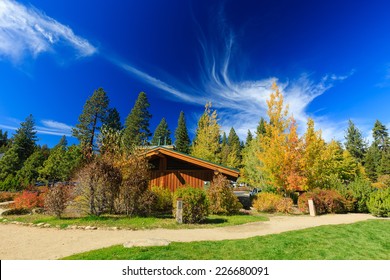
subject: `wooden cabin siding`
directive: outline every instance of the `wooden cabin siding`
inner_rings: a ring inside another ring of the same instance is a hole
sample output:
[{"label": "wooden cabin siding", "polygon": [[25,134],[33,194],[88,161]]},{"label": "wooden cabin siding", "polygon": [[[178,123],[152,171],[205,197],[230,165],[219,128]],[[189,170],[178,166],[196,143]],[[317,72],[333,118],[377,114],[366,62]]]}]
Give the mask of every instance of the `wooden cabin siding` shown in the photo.
[{"label": "wooden cabin siding", "polygon": [[209,170],[171,170],[169,171],[151,171],[151,175],[150,186],[160,186],[168,188],[173,192],[178,188],[182,186],[187,185],[198,188],[204,188],[204,181],[211,181],[213,176],[213,171]]}]

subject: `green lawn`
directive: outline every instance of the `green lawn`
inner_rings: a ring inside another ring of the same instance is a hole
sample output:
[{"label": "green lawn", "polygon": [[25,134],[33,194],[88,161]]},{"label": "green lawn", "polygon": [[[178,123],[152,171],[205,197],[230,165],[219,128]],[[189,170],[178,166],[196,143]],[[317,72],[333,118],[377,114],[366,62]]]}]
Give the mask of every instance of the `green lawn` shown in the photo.
[{"label": "green lawn", "polygon": [[313,228],[239,240],[207,242],[173,243],[165,247],[151,247],[125,248],[120,245],[88,252],[71,256],[64,259],[101,260],[109,260],[113,259],[128,260],[172,259],[177,260],[192,259],[199,260],[204,259],[208,260],[215,259],[240,259],[303,260],[350,260],[367,259],[372,260],[377,259],[390,260],[390,220],[370,220],[347,225],[322,226]]},{"label": "green lawn", "polygon": [[27,223],[32,223],[36,224],[41,223],[47,223],[53,226],[59,226],[63,228],[74,225],[81,226],[112,227],[117,227],[125,229],[142,229],[165,228],[170,229],[193,228],[204,228],[228,226],[268,220],[265,216],[259,215],[244,215],[220,216],[212,215],[208,217],[204,223],[200,224],[187,225],[183,224],[178,224],[173,217],[169,215],[157,217],[134,217],[130,218],[122,215],[118,216],[112,215],[107,215],[98,217],[94,216],[90,216],[79,218],[63,218],[59,219],[51,216],[40,214],[35,214],[33,215],[26,215],[18,216],[16,215],[3,217],[11,221],[17,221]]}]

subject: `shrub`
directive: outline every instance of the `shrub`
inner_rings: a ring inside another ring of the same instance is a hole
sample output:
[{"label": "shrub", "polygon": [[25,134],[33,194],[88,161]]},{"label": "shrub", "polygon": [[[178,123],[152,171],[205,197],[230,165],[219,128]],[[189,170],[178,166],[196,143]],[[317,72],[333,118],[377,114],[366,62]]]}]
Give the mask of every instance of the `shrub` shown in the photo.
[{"label": "shrub", "polygon": [[390,217],[390,188],[387,188],[382,190],[378,190],[374,192],[370,195],[370,198],[367,203],[368,209],[373,215],[383,217]]},{"label": "shrub", "polygon": [[2,214],[3,216],[12,215],[24,215],[29,214],[32,212],[28,209],[22,208],[15,208],[13,209],[9,209],[3,212]]},{"label": "shrub", "polygon": [[300,210],[304,213],[309,213],[308,200],[312,199],[316,209],[316,214],[335,213],[342,213],[346,212],[346,206],[348,203],[344,197],[336,190],[330,190],[314,189],[313,191],[302,194],[298,199],[298,206]]},{"label": "shrub", "polygon": [[161,212],[163,213],[172,211],[172,194],[170,190],[166,188],[159,186],[154,186],[150,189],[154,194],[156,197],[156,201],[154,205],[153,206],[153,211],[157,212]]},{"label": "shrub", "polygon": [[54,214],[59,219],[66,208],[71,198],[71,191],[69,186],[62,185],[58,185],[50,189],[45,198],[44,204],[46,211],[50,214]]},{"label": "shrub", "polygon": [[174,194],[173,207],[173,213],[176,217],[176,202],[178,198],[181,198],[183,202],[183,223],[200,223],[205,220],[208,215],[209,209],[209,204],[206,193],[204,190],[196,188],[191,187],[187,186],[189,187],[178,188]]},{"label": "shrub", "polygon": [[350,183],[347,187],[348,191],[350,191],[352,196],[355,201],[354,202],[354,210],[358,212],[364,212],[364,213],[368,212],[367,203],[369,199],[371,194],[374,190],[371,186],[371,183],[367,180],[359,178],[357,178],[354,182]]},{"label": "shrub", "polygon": [[147,159],[142,155],[142,151],[135,150],[131,154],[123,156],[117,163],[121,171],[123,179],[120,188],[120,197],[119,201],[122,209],[119,209],[129,216],[138,215],[144,216],[151,214],[153,207],[152,207],[156,202],[157,196],[151,192],[148,188],[150,173],[150,169]]},{"label": "shrub", "polygon": [[276,205],[276,212],[283,213],[291,213],[292,211],[293,204],[293,200],[290,198],[280,198]]},{"label": "shrub", "polygon": [[5,191],[17,191],[21,189],[21,186],[19,181],[16,176],[10,174],[3,180],[5,181],[0,182],[0,190]]},{"label": "shrub", "polygon": [[13,201],[15,197],[18,193],[10,192],[0,192],[0,202],[4,202]]},{"label": "shrub", "polygon": [[253,206],[257,211],[264,212],[268,212],[272,213],[276,211],[277,211],[277,206],[279,202],[283,199],[283,197],[277,194],[265,192],[262,192],[255,198],[253,202]]},{"label": "shrub", "polygon": [[43,207],[44,205],[44,201],[45,193],[34,192],[25,190],[20,194],[16,196],[15,195],[14,204],[14,208],[17,209],[31,209],[37,207]]},{"label": "shrub", "polygon": [[218,176],[214,176],[207,193],[208,198],[211,203],[209,209],[211,213],[216,214],[226,214],[230,215],[231,214],[238,213],[242,206],[238,199],[234,194],[230,186],[230,182],[228,181],[226,177],[221,174],[216,175]]},{"label": "shrub", "polygon": [[111,214],[114,210],[114,202],[119,194],[119,190],[122,179],[120,170],[111,163],[101,158],[97,158],[78,172],[77,177],[79,184],[77,192],[84,199],[80,199],[81,205],[78,206],[83,206],[88,209],[88,213],[94,215],[98,216],[109,211]]}]

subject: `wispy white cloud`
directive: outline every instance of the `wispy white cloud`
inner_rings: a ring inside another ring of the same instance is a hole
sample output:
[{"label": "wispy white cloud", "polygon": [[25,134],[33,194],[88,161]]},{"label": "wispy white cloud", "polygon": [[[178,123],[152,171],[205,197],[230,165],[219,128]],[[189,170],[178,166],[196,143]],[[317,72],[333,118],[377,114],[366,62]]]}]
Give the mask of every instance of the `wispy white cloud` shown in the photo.
[{"label": "wispy white cloud", "polygon": [[[69,137],[72,136],[72,129],[73,127],[64,123],[52,120],[42,120],[40,121],[41,125],[34,126],[36,131],[39,134],[53,135],[62,136],[64,135]],[[15,131],[20,127],[16,123],[20,125],[21,121],[14,118],[6,118],[4,123],[0,123],[0,128],[6,129],[8,130]]]},{"label": "wispy white cloud", "polygon": [[41,53],[46,52],[53,52],[56,45],[67,45],[74,49],[79,57],[89,56],[97,52],[97,49],[85,39],[79,36],[75,35],[72,29],[47,16],[42,12],[31,6],[26,6],[12,0],[0,0],[0,57],[2,56],[12,60],[17,61],[28,55],[35,57]]},{"label": "wispy white cloud", "polygon": [[289,107],[289,111],[297,121],[301,133],[305,130],[308,117],[312,117],[316,123],[317,128],[322,130],[323,135],[326,140],[342,140],[344,133],[340,128],[340,123],[333,122],[325,117],[318,117],[308,112],[307,108],[313,101],[334,86],[337,82],[341,82],[354,74],[354,69],[345,75],[326,74],[317,80],[308,74],[301,74],[294,80],[282,81],[275,77],[267,77],[254,80],[241,79],[233,74],[238,72],[236,67],[239,63],[239,59],[235,58],[234,48],[236,43],[234,34],[227,26],[221,12],[217,23],[211,26],[217,26],[221,29],[217,34],[221,35],[206,39],[205,33],[199,28],[198,33],[202,53],[199,60],[199,66],[198,81],[192,84],[180,82],[171,79],[171,85],[120,60],[110,58],[115,64],[142,81],[174,96],[177,100],[199,105],[204,105],[207,101],[211,101],[214,108],[217,108],[223,130],[228,132],[232,126],[243,141],[246,137],[248,129],[255,131],[261,116],[266,117],[267,106],[266,101],[270,97],[272,84],[275,80],[284,96],[285,102]]}]

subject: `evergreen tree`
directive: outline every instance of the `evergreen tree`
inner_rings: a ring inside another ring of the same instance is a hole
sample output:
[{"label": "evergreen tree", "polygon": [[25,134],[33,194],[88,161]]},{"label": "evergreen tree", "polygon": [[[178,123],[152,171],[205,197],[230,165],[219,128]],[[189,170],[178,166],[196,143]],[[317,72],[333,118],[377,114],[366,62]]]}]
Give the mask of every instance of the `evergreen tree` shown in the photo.
[{"label": "evergreen tree", "polygon": [[82,152],[80,147],[75,145],[68,147],[64,146],[59,143],[52,150],[48,159],[44,161],[43,166],[39,171],[39,179],[49,181],[47,182],[65,181],[69,180],[74,171],[78,168],[82,160]]},{"label": "evergreen tree", "polygon": [[148,140],[151,135],[149,128],[149,121],[152,116],[149,112],[148,109],[150,105],[144,92],[141,92],[138,97],[133,108],[128,116],[126,120],[123,134],[123,138],[124,144],[127,150],[132,150],[136,146],[144,145],[148,144]]},{"label": "evergreen tree", "polygon": [[349,124],[345,138],[346,140],[345,147],[354,158],[359,162],[363,162],[364,157],[366,152],[366,144],[363,139],[362,136],[361,132],[359,131],[351,120],[349,120]]},{"label": "evergreen tree", "polygon": [[20,158],[18,153],[19,149],[16,145],[12,145],[3,156],[0,161],[0,181],[4,181],[8,176],[15,176],[17,172],[22,166],[22,162]]},{"label": "evergreen tree", "polygon": [[248,146],[253,139],[253,136],[250,130],[248,130],[247,138],[246,139],[244,147],[245,145],[245,147]]},{"label": "evergreen tree", "polygon": [[258,124],[256,132],[257,137],[261,136],[259,135],[264,135],[266,132],[266,122],[262,116],[259,122],[259,126]]},{"label": "evergreen tree", "polygon": [[227,139],[227,143],[229,148],[229,151],[226,162],[226,166],[234,168],[239,168],[241,164],[241,144],[238,136],[235,131],[233,127],[232,127],[230,131]]},{"label": "evergreen tree", "polygon": [[228,140],[225,132],[224,131],[222,136],[221,143],[221,164],[225,166],[227,166],[228,156],[229,156],[230,148],[228,144]]},{"label": "evergreen tree", "polygon": [[193,142],[191,154],[196,157],[216,163],[220,163],[221,160],[219,150],[220,152],[220,127],[217,120],[217,111],[211,111],[211,103],[206,103],[204,114],[199,119],[195,138]]},{"label": "evergreen tree", "polygon": [[79,122],[76,126],[72,131],[73,136],[77,138],[80,142],[81,147],[84,154],[88,160],[92,157],[95,144],[96,135],[100,128],[100,125],[104,124],[107,118],[108,111],[109,101],[108,97],[105,91],[101,88],[94,91],[93,95],[87,100],[83,108],[83,113],[79,116],[78,121]]},{"label": "evergreen tree", "polygon": [[373,182],[377,182],[376,181],[378,177],[378,170],[380,165],[381,157],[382,159],[381,152],[376,142],[374,141],[370,146],[367,151],[365,158],[365,163],[364,167],[366,172],[367,177]]},{"label": "evergreen tree", "polygon": [[118,131],[122,129],[122,125],[120,120],[120,116],[119,113],[116,108],[110,108],[108,111],[108,115],[106,121],[104,125],[107,127]]},{"label": "evergreen tree", "polygon": [[386,150],[388,150],[390,144],[389,141],[389,137],[387,129],[379,120],[377,120],[374,125],[373,132],[373,137],[378,147],[381,151]]},{"label": "evergreen tree", "polygon": [[266,185],[266,179],[262,171],[262,165],[263,165],[258,156],[261,150],[260,149],[259,139],[254,137],[242,151],[242,164],[243,166],[241,170],[241,175],[240,180],[252,186],[258,187],[262,187]]},{"label": "evergreen tree", "polygon": [[170,136],[171,133],[168,127],[168,125],[165,119],[166,118],[162,118],[161,122],[160,122],[155,131],[152,139],[151,144],[155,146],[162,145],[171,145],[172,143]]},{"label": "evergreen tree", "polygon": [[16,149],[18,153],[20,159],[22,163],[35,151],[37,136],[36,138],[35,123],[32,115],[30,114],[25,120],[25,121],[20,124],[20,128],[17,129],[13,139],[13,145]]},{"label": "evergreen tree", "polygon": [[386,127],[381,122],[377,120],[374,125],[373,132],[373,141],[367,152],[365,159],[365,168],[367,176],[375,183],[378,177],[378,176],[388,174],[390,173],[390,155],[389,157],[390,145],[389,136]]},{"label": "evergreen tree", "polygon": [[181,111],[179,116],[178,123],[177,127],[175,131],[175,146],[177,151],[189,154],[190,150],[190,139],[189,137],[185,119],[185,116],[183,111]]},{"label": "evergreen tree", "polygon": [[45,156],[41,149],[36,149],[36,151],[25,161],[23,166],[17,173],[18,180],[22,183],[22,185],[26,187],[36,182],[39,176],[39,170],[42,166],[45,159]]},{"label": "evergreen tree", "polygon": [[4,153],[7,149],[8,143],[9,142],[8,137],[8,133],[7,131],[3,132],[0,128],[0,153]]}]

